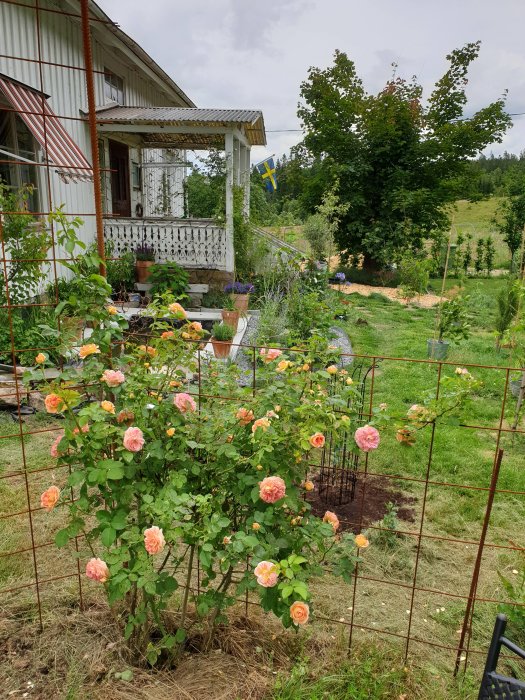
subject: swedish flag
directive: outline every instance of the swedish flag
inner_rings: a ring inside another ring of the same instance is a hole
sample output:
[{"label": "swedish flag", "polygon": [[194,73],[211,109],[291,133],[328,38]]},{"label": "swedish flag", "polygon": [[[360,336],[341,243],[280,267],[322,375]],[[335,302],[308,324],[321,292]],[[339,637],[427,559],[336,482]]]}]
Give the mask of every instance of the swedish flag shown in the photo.
[{"label": "swedish flag", "polygon": [[269,192],[273,192],[277,189],[277,185],[276,170],[273,157],[271,157],[263,161],[256,166],[263,179],[266,188]]}]

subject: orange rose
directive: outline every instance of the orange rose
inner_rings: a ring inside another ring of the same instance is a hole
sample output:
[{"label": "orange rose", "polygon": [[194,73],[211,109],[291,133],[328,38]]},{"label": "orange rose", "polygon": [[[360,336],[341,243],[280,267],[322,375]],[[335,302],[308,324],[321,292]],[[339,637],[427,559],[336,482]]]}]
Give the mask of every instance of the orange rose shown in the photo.
[{"label": "orange rose", "polygon": [[313,490],[314,490],[314,483],[311,481],[309,480],[304,482],[304,489],[309,492]]},{"label": "orange rose", "polygon": [[175,428],[172,427],[166,430],[166,434],[168,437],[172,437],[175,433]]},{"label": "orange rose", "polygon": [[47,412],[53,414],[59,413],[63,411],[65,407],[65,404],[62,398],[55,394],[53,393],[47,395],[44,402]]},{"label": "orange rose", "polygon": [[46,359],[46,357],[43,353],[39,353],[35,358],[35,363],[37,364],[41,364],[45,363]]},{"label": "orange rose", "polygon": [[322,433],[318,432],[314,434],[309,438],[310,445],[314,448],[321,448],[324,446],[325,442],[325,437]]},{"label": "orange rose", "polygon": [[358,548],[363,549],[367,548],[370,544],[368,539],[362,534],[358,534],[355,538],[355,543]]},{"label": "orange rose", "polygon": [[102,401],[100,405],[103,410],[109,413],[114,415],[115,413],[115,408],[114,404],[110,401],[104,400],[106,401]]},{"label": "orange rose", "polygon": [[99,346],[93,343],[91,343],[82,346],[79,351],[79,356],[82,360],[89,356],[95,354],[100,354],[100,350]]},{"label": "orange rose", "polygon": [[291,605],[290,610],[290,616],[293,622],[297,625],[303,625],[307,623],[309,618],[309,607],[307,603],[300,601],[296,601]]}]

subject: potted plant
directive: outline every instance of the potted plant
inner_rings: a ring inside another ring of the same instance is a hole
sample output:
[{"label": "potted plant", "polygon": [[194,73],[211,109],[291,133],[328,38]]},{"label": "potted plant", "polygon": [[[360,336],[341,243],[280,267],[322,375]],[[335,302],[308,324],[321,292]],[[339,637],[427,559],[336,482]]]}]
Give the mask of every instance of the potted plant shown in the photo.
[{"label": "potted plant", "polygon": [[235,308],[234,300],[231,295],[227,295],[224,300],[222,312],[222,316],[223,322],[231,327],[235,333],[237,330],[240,313],[238,309]]},{"label": "potted plant", "polygon": [[234,308],[238,310],[240,314],[247,314],[250,293],[254,290],[254,286],[249,283],[234,282],[226,285],[224,291],[232,295]]},{"label": "potted plant", "polygon": [[113,251],[111,248],[105,251],[107,255],[106,272],[106,278],[112,289],[112,299],[123,308],[137,308],[140,304],[140,294],[135,295],[134,290],[135,279],[134,258],[132,251],[124,251],[118,259],[112,259]]},{"label": "potted plant", "polygon": [[232,342],[234,335],[234,330],[229,324],[216,322],[212,328],[212,335],[211,342],[214,350],[215,358],[227,358],[229,355]]},{"label": "potted plant", "polygon": [[439,308],[438,327],[438,339],[427,339],[427,356],[432,359],[442,360],[446,359],[451,340],[458,340],[468,338],[470,329],[465,305],[469,297],[462,298],[458,296],[441,304]]},{"label": "potted plant", "polygon": [[143,284],[148,282],[149,276],[151,271],[150,269],[155,263],[155,252],[153,247],[143,244],[136,248],[135,253],[135,266],[137,282]]}]

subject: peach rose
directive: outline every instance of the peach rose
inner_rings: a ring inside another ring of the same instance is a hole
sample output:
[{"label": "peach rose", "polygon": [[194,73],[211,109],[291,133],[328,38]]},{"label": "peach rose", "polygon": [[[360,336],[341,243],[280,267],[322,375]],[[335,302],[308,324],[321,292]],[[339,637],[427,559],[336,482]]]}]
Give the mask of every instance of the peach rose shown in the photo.
[{"label": "peach rose", "polygon": [[46,356],[42,353],[38,353],[36,357],[35,358],[35,363],[37,364],[41,364],[45,363],[46,360]]},{"label": "peach rose", "polygon": [[326,511],[323,517],[323,522],[329,523],[331,524],[334,531],[335,532],[337,531],[340,525],[340,521],[335,513],[330,511]]},{"label": "peach rose", "polygon": [[120,411],[117,417],[117,423],[132,423],[135,419],[135,414],[131,411]]},{"label": "peach rose", "polygon": [[66,406],[62,398],[55,393],[51,393],[46,396],[44,403],[45,403],[46,411],[49,413],[54,414],[62,412]]},{"label": "peach rose", "polygon": [[174,331],[165,331],[161,334],[160,338],[165,340],[168,339],[173,338],[175,334],[174,335]]},{"label": "peach rose", "polygon": [[273,410],[270,410],[266,412],[266,417],[270,418],[274,418],[278,419],[279,417],[277,413]]},{"label": "peach rose", "polygon": [[128,450],[132,452],[139,452],[143,448],[145,441],[141,429],[137,427],[129,427],[124,434],[123,441],[124,447]]},{"label": "peach rose", "polygon": [[50,451],[51,456],[54,458],[58,458],[61,454],[58,449],[58,446],[64,436],[64,431],[62,431],[56,438],[51,446]]},{"label": "peach rose", "polygon": [[254,418],[254,414],[252,410],[247,409],[243,407],[238,410],[236,414],[236,417],[239,421],[242,426],[248,425]]},{"label": "peach rose", "polygon": [[267,350],[263,348],[260,352],[260,356],[263,357],[265,363],[268,363],[274,360],[278,357],[282,355],[282,351],[276,348],[272,348]]},{"label": "peach rose", "polygon": [[174,404],[182,414],[189,412],[196,412],[196,404],[192,396],[187,393],[182,392],[182,393],[176,393],[173,402]]},{"label": "peach rose", "polygon": [[403,444],[407,444],[407,445],[411,446],[415,443],[416,439],[415,435],[415,431],[408,426],[404,426],[403,428],[398,429],[395,436],[397,441]]},{"label": "peach rose", "polygon": [[79,351],[79,358],[84,359],[89,356],[95,354],[100,354],[100,350],[99,346],[93,343],[82,345]]},{"label": "peach rose", "polygon": [[178,319],[185,319],[187,318],[187,314],[185,310],[181,305],[180,303],[177,302],[171,303],[168,308],[170,312],[175,315]]},{"label": "peach rose", "polygon": [[309,441],[310,445],[314,448],[322,448],[325,444],[325,437],[322,433],[318,432],[309,437]]},{"label": "peach rose", "polygon": [[252,522],[252,528],[255,532],[256,531],[260,530],[261,526],[258,522],[254,522],[253,524]]},{"label": "peach rose", "polygon": [[116,315],[118,312],[117,308],[115,306],[111,305],[110,305],[106,307],[106,309],[109,315]]},{"label": "peach rose", "polygon": [[256,432],[258,428],[260,428],[265,432],[267,431],[271,424],[269,419],[267,417],[263,417],[256,420],[254,422],[251,429],[253,434],[254,433]]},{"label": "peach rose", "polygon": [[290,607],[290,616],[293,622],[297,625],[303,625],[307,623],[309,618],[309,607],[307,603],[300,601],[295,601]]},{"label": "peach rose", "polygon": [[277,584],[278,578],[278,572],[276,564],[268,561],[261,561],[254,570],[254,574],[257,579],[257,583],[263,587],[268,588],[273,587]]},{"label": "peach rose", "polygon": [[100,405],[103,410],[109,413],[114,415],[115,413],[115,408],[114,404],[110,401],[106,400],[103,400]]},{"label": "peach rose", "polygon": [[107,565],[104,561],[99,558],[92,558],[87,562],[86,569],[86,575],[89,579],[103,583],[107,581],[110,576],[110,573]]},{"label": "peach rose", "polygon": [[146,551],[150,554],[157,554],[161,552],[166,544],[162,529],[156,526],[152,526],[144,531],[144,542]]},{"label": "peach rose", "polygon": [[76,435],[80,434],[81,433],[86,433],[88,432],[90,427],[89,424],[84,424],[80,429],[77,427],[76,426],[73,430],[73,434]]},{"label": "peach rose", "polygon": [[363,549],[368,547],[369,545],[369,540],[362,534],[358,534],[355,538],[355,543],[358,548]]},{"label": "peach rose", "polygon": [[119,370],[111,370],[109,369],[104,371],[101,380],[106,383],[108,387],[117,387],[125,381],[125,377],[123,373]]},{"label": "peach rose", "polygon": [[338,370],[338,369],[336,365],[330,365],[330,366],[326,368],[326,370],[329,374],[333,375],[337,374]]},{"label": "peach rose", "polygon": [[151,346],[143,345],[139,345],[138,350],[142,353],[147,354],[151,357],[154,357],[157,353],[156,349]]},{"label": "peach rose", "polygon": [[304,488],[307,492],[311,492],[315,487],[313,482],[309,480],[308,480],[304,482]]},{"label": "peach rose", "polygon": [[52,510],[58,501],[60,497],[60,490],[57,486],[53,485],[41,494],[40,501],[40,505],[48,512]]},{"label": "peach rose", "polygon": [[366,452],[374,450],[378,447],[380,440],[379,432],[373,427],[369,425],[366,425],[359,428],[355,431],[354,438],[359,448]]},{"label": "peach rose", "polygon": [[286,486],[284,481],[281,477],[275,476],[271,476],[263,479],[259,484],[259,495],[262,500],[267,503],[274,503],[283,498],[286,493]]},{"label": "peach rose", "polygon": [[227,536],[226,536],[224,537],[223,538],[223,545],[229,545],[231,542],[231,537]]},{"label": "peach rose", "polygon": [[166,435],[169,437],[173,437],[173,436],[175,433],[175,428],[171,427],[166,430]]}]

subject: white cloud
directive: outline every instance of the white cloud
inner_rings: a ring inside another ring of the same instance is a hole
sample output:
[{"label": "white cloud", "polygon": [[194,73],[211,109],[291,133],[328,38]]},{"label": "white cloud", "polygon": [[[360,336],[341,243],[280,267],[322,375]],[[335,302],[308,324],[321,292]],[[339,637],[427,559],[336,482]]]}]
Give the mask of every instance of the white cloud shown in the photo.
[{"label": "white cloud", "polygon": [[[525,14],[523,0],[499,0],[496,11],[493,0],[321,0],[277,0],[272,3],[258,3],[248,0],[195,0],[175,3],[171,0],[99,0],[105,11],[145,48],[199,106],[259,108],[263,110],[268,136],[268,147],[252,154],[257,160],[269,153],[281,153],[300,140],[300,132],[270,133],[276,129],[293,129],[299,126],[296,113],[300,85],[311,65],[323,67],[330,65],[335,48],[346,52],[353,61],[368,90],[377,92],[391,75],[391,62],[398,63],[398,74],[408,78],[415,74],[428,92],[446,68],[445,54],[469,41],[482,40],[481,55],[471,69],[469,86],[470,108],[475,109],[499,97],[505,88],[509,89],[508,105],[510,112],[525,112],[525,53],[522,28]],[[525,147],[525,117],[517,117],[503,144],[487,149],[496,152],[506,149],[517,152]]]}]

